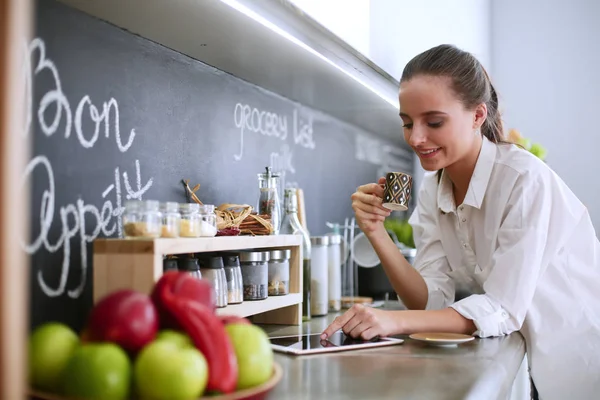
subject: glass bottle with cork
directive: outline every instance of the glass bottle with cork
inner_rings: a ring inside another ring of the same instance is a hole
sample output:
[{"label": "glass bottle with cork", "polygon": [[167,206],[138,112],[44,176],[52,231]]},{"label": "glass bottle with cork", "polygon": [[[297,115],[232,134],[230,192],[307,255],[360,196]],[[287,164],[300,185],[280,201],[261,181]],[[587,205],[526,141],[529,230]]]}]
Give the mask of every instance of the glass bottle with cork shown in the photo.
[{"label": "glass bottle with cork", "polygon": [[303,268],[303,301],[302,305],[303,321],[311,320],[311,245],[310,236],[308,232],[302,225],[299,220],[297,215],[298,207],[296,189],[290,188],[286,188],[284,192],[284,214],[280,231],[281,234],[296,234],[302,236]]}]

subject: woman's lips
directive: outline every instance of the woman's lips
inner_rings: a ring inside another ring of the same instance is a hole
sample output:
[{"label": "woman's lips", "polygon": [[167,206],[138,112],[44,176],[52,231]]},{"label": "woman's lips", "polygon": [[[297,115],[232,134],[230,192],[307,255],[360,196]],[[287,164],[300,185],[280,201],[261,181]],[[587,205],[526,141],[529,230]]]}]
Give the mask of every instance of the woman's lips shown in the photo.
[{"label": "woman's lips", "polygon": [[439,148],[419,149],[417,151],[418,153],[421,158],[431,158],[438,154],[441,149],[441,148],[437,147]]}]

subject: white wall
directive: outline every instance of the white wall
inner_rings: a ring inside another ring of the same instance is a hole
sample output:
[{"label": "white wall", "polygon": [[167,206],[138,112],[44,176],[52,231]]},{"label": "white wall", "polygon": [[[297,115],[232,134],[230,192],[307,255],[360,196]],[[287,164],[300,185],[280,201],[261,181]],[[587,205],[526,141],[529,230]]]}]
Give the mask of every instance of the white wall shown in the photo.
[{"label": "white wall", "polygon": [[440,44],[453,44],[476,55],[487,69],[490,65],[490,20],[490,0],[375,0],[371,0],[370,58],[399,81],[404,65],[419,53]]},{"label": "white wall", "polygon": [[364,55],[369,55],[370,19],[370,6],[371,0],[289,0],[318,22]]},{"label": "white wall", "polygon": [[597,231],[600,230],[600,179],[596,171],[600,141],[600,37],[600,0],[503,0],[493,3],[492,54],[493,76],[500,96],[500,100],[505,106],[504,118],[506,126],[518,129],[522,134],[542,143],[548,150],[547,162],[566,182],[575,193],[588,207]]}]

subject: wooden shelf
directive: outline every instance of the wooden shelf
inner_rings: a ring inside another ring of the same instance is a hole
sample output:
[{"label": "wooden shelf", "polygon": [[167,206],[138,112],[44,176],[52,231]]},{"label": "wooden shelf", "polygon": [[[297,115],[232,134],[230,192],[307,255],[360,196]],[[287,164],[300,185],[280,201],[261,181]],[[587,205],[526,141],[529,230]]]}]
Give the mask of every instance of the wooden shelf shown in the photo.
[{"label": "wooden shelf", "polygon": [[100,239],[96,240],[94,245],[96,249],[103,252],[116,253],[151,253],[163,256],[165,255],[223,251],[236,251],[246,249],[271,248],[278,247],[300,246],[302,242],[300,235],[273,235],[269,236],[240,236],[204,238],[169,238],[147,239]]},{"label": "wooden shelf", "polygon": [[244,317],[253,316],[254,322],[289,324],[300,325],[302,317],[301,307],[302,301],[302,238],[297,235],[275,235],[271,236],[244,236],[205,238],[143,239],[98,239],[94,241],[94,303],[107,294],[120,289],[132,289],[149,294],[155,283],[163,273],[163,256],[168,255],[210,252],[226,252],[253,249],[291,249],[290,268],[290,294],[283,296],[274,296],[260,301],[245,301],[240,304],[232,305],[216,310],[219,315],[236,315]]},{"label": "wooden shelf", "polygon": [[302,293],[289,293],[288,295],[280,296],[271,296],[264,300],[246,301],[240,304],[229,305],[226,307],[217,309],[217,315],[234,315],[242,317],[247,317],[273,310],[302,303]]}]

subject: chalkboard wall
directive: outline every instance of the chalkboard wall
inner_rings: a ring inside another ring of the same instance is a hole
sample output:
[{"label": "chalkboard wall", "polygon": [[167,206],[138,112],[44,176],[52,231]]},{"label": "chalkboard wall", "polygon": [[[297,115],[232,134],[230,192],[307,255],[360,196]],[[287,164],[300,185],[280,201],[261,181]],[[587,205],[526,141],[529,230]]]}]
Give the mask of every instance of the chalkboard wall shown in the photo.
[{"label": "chalkboard wall", "polygon": [[328,232],[325,221],[341,222],[352,213],[349,197],[358,185],[372,181],[386,169],[411,171],[412,162],[409,155],[374,135],[262,89],[193,59],[52,1],[37,2],[35,35],[24,56],[29,76],[25,92],[29,112],[24,135],[32,135],[33,148],[23,181],[31,190],[31,230],[29,240],[24,240],[24,248],[31,256],[31,326],[50,320],[60,320],[80,330],[92,303],[92,241],[99,237],[119,237],[122,232],[120,217],[125,201],[130,198],[185,202],[185,194],[180,181],[189,178],[191,185],[201,184],[198,196],[207,204],[236,203],[255,205],[258,197],[257,174],[269,165],[284,176],[282,185],[302,187],[305,191],[308,226],[313,235]]}]

